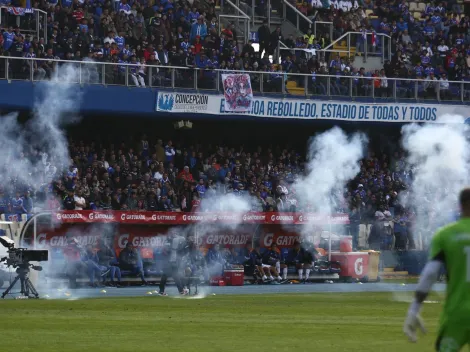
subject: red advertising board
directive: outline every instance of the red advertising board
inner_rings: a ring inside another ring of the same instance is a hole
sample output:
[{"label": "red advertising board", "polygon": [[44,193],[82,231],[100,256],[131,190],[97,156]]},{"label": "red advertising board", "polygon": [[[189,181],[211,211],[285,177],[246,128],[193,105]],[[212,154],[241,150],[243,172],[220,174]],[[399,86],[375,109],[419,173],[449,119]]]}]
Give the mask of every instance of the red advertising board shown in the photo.
[{"label": "red advertising board", "polygon": [[233,213],[194,213],[172,212],[124,211],[81,211],[75,210],[58,212],[54,214],[55,221],[63,223],[111,223],[134,224],[151,224],[174,225],[183,225],[204,222],[204,223],[249,224],[311,224],[315,225],[334,224],[349,224],[349,218],[347,214],[342,214],[324,215],[308,213],[287,213],[265,212]]},{"label": "red advertising board", "polygon": [[269,248],[274,241],[279,248],[291,248],[296,241],[300,241],[312,243],[317,246],[319,244],[322,232],[320,227],[308,227],[308,233],[303,233],[301,226],[287,226],[287,227],[280,225],[266,225],[261,228],[259,246],[265,248]]},{"label": "red advertising board", "polygon": [[112,239],[114,248],[117,254],[130,242],[134,246],[141,249],[142,253],[149,253],[165,245],[165,235],[170,231],[180,231],[186,234],[190,233],[197,239],[199,247],[208,248],[217,244],[223,247],[242,246],[252,243],[255,233],[259,234],[260,246],[269,247],[274,240],[280,248],[291,248],[305,228],[299,225],[308,225],[310,235],[303,234],[303,240],[307,239],[311,242],[317,244],[315,233],[322,231],[315,231],[325,225],[334,224],[349,224],[348,214],[336,214],[331,216],[303,213],[275,213],[271,212],[263,213],[252,212],[248,213],[203,213],[157,212],[89,211],[65,211],[52,214],[53,227],[42,228],[38,223],[37,246],[41,248],[66,248],[68,244],[68,239],[74,237],[82,246],[91,245],[98,248],[100,238],[105,236]]},{"label": "red advertising board", "polygon": [[356,279],[361,279],[368,276],[369,264],[369,254],[366,252],[348,252],[350,253],[333,252],[331,256],[331,261],[339,261],[341,269],[340,277],[350,277]]},{"label": "red advertising board", "polygon": [[[166,235],[170,229],[175,232],[175,227],[164,225],[145,226],[133,225],[120,225],[109,229],[93,224],[63,224],[54,228],[42,228],[38,225],[38,231],[36,243],[38,248],[66,248],[69,243],[69,239],[73,238],[83,247],[90,245],[98,249],[99,245],[99,241],[107,232],[112,238],[113,247],[117,254],[130,242],[135,247],[144,249],[145,248],[153,250],[164,247],[166,240]],[[197,233],[194,234],[200,247],[209,248],[215,245],[219,245],[222,247],[231,247],[235,246],[240,247],[252,242],[253,236],[256,229],[254,225],[243,225],[231,230],[223,229],[215,229]],[[185,228],[181,227],[180,231],[185,232]]]}]

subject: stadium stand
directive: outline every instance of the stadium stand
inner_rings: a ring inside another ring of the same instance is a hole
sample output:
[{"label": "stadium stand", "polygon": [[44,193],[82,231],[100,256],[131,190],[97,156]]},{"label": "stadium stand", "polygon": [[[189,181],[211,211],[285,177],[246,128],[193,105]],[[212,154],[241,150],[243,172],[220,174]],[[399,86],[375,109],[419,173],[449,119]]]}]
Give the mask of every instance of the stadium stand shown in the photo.
[{"label": "stadium stand", "polygon": [[[140,142],[117,145],[101,145],[97,143],[70,142],[70,153],[74,164],[56,181],[51,183],[46,180],[55,173],[54,166],[44,166],[38,163],[38,181],[44,173],[45,180],[35,185],[20,185],[13,179],[2,187],[0,195],[0,213],[5,214],[21,214],[47,210],[104,210],[186,212],[198,212],[202,199],[231,194],[238,196],[250,196],[253,212],[269,211],[304,212],[314,211],[309,204],[301,204],[292,186],[296,179],[305,173],[305,157],[297,151],[280,146],[256,148],[252,150],[241,147],[198,145],[187,145],[179,141],[173,145],[172,141],[159,139],[152,140],[143,135]],[[360,174],[348,185],[343,194],[331,195],[338,213],[349,213],[351,222],[350,228],[357,248],[359,240],[363,248],[369,246],[365,241],[366,233],[377,218],[383,221],[401,220],[405,232],[412,209],[403,209],[397,205],[397,198],[401,190],[406,190],[412,176],[403,154],[399,150],[392,155],[371,153],[363,160]]]},{"label": "stadium stand", "polygon": [[[241,28],[239,19],[227,22],[231,0],[222,6],[214,1],[90,1],[55,0],[36,2],[34,14],[22,10],[21,4],[2,0],[0,48],[0,79],[39,81],[51,77],[57,66],[69,62],[81,67],[80,84],[92,84],[220,90],[220,73],[242,71],[251,72],[251,82],[255,93],[279,93],[320,98],[392,100],[411,99],[418,101],[425,99],[468,103],[470,99],[470,20],[459,2],[433,3],[366,1],[314,1],[310,3],[283,0],[276,4],[268,1],[238,2],[236,8],[249,8],[256,26]],[[25,214],[43,206],[48,210],[63,209],[144,210],[196,212],[202,199],[217,194],[250,194],[253,200],[252,211],[309,211],[309,204],[299,204],[290,184],[303,172],[302,158],[296,150],[262,146],[260,150],[220,145],[218,149],[162,140],[148,140],[145,136],[140,143],[100,148],[94,143],[70,143],[70,152],[75,163],[59,181],[37,188],[12,182],[5,184],[0,197],[0,211],[5,214]],[[401,152],[391,155],[371,153],[363,163],[361,173],[341,195],[336,195],[337,211],[349,212],[355,246],[389,250],[387,231],[395,231],[395,249],[414,248],[413,240],[408,229],[414,210],[401,208],[395,204],[400,191],[405,190],[412,175]],[[295,31],[286,30],[285,22],[296,22]],[[395,226],[376,226],[387,223]]]}]

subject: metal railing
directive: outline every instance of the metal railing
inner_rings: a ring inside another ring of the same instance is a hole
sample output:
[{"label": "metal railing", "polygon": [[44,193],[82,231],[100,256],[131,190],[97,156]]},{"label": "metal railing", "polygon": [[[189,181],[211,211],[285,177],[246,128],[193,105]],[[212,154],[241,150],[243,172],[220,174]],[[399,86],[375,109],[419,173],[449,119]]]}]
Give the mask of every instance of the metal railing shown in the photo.
[{"label": "metal railing", "polygon": [[[347,52],[349,57],[351,54],[351,46],[355,44],[356,50],[356,54],[361,54],[365,63],[370,55],[376,57],[380,55],[383,64],[384,60],[391,60],[392,55],[391,46],[392,41],[390,36],[382,33],[375,33],[375,42],[373,45],[372,41],[373,33],[366,33],[366,39],[363,38],[363,33],[359,32],[347,32],[323,49],[323,51],[330,52]],[[341,41],[346,40],[347,44],[347,51],[337,50],[334,49],[335,44],[343,42]],[[353,40],[351,36],[355,36]]]},{"label": "metal railing", "polygon": [[[313,33],[315,36],[315,38],[318,38],[318,34],[317,34],[319,31],[324,32],[328,32],[330,36],[330,38],[333,38],[333,31],[334,25],[333,27],[333,22],[315,21],[314,22],[314,26]],[[327,29],[324,28],[327,27]]]},{"label": "metal railing", "polygon": [[[220,19],[225,18],[232,18],[237,20],[235,24],[237,28],[242,30],[245,41],[246,42],[249,40],[251,27],[251,17],[249,16],[236,5],[239,4],[239,0],[236,0],[238,4],[236,4],[229,0],[224,0],[221,4],[221,8],[223,12],[222,4],[228,4],[233,11],[235,11],[235,15],[221,14],[219,16],[219,22],[220,24]],[[243,24],[243,26],[240,26],[240,19]]]},{"label": "metal railing", "polygon": [[[202,69],[190,67],[160,66],[149,65],[144,68],[145,75],[139,76],[136,64],[113,63],[88,61],[73,61],[8,57],[0,56],[0,79],[12,81],[16,80],[37,81],[48,79],[57,69],[58,65],[75,65],[78,74],[69,81],[79,84],[110,85],[116,85],[173,89],[185,89],[218,92],[222,92],[221,73],[238,72],[250,73],[253,93],[279,93],[298,96],[349,100],[358,98],[377,99],[381,101],[396,101],[423,102],[427,99],[450,103],[461,103],[470,104],[470,81],[449,81],[443,82],[434,80],[395,78],[365,77],[342,75],[285,73],[281,71],[271,72],[222,70],[224,69]],[[294,87],[286,83],[295,82]],[[447,84],[449,89],[444,89]]]},{"label": "metal railing", "polygon": [[[31,13],[26,13],[22,16],[8,13],[8,7],[0,6],[0,27],[7,27],[12,23],[7,23],[8,17],[10,16],[15,18],[15,25],[19,27],[21,33],[26,34],[30,33],[32,34],[34,33],[36,37],[41,38],[47,39],[47,12],[35,8],[31,9],[27,9],[33,12]],[[35,21],[30,21],[32,17]]]},{"label": "metal railing", "polygon": [[311,20],[306,16],[302,13],[294,6],[287,0],[282,0],[283,2],[283,18],[288,18],[287,13],[287,8],[290,8],[295,13],[296,17],[296,27],[297,31],[301,31],[300,24],[300,19],[302,19],[308,24],[308,28],[312,28],[313,24],[313,21]]}]

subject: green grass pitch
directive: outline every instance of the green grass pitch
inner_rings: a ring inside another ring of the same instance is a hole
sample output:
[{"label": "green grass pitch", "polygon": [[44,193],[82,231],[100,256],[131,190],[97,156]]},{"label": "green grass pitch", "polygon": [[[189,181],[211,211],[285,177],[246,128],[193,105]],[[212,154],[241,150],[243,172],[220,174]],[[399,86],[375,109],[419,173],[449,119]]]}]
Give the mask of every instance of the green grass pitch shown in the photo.
[{"label": "green grass pitch", "polygon": [[[270,352],[275,351],[345,351],[416,352],[433,350],[438,318],[442,303],[424,305],[423,315],[429,334],[420,337],[417,344],[409,343],[402,332],[402,326],[409,303],[394,301],[392,293],[340,293],[316,294],[224,295],[210,296],[204,299],[174,299],[170,297],[106,298],[69,301],[65,300],[10,300],[0,301],[1,331],[0,351],[37,352],[92,352],[201,351],[207,352],[218,351]],[[436,296],[430,299],[441,300]]]}]

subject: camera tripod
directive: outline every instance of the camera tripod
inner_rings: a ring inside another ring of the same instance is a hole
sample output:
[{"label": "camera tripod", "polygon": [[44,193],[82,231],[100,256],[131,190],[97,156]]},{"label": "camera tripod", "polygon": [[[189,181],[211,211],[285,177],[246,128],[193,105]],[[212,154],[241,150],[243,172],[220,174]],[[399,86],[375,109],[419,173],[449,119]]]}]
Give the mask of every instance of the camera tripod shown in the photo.
[{"label": "camera tripod", "polygon": [[29,295],[31,294],[35,298],[39,298],[39,294],[33,285],[28,276],[30,272],[29,268],[30,264],[21,264],[16,271],[17,275],[16,277],[7,289],[3,292],[1,297],[4,299],[6,295],[10,292],[17,282],[20,281],[21,289],[20,293],[24,296],[30,298],[34,298]]}]

